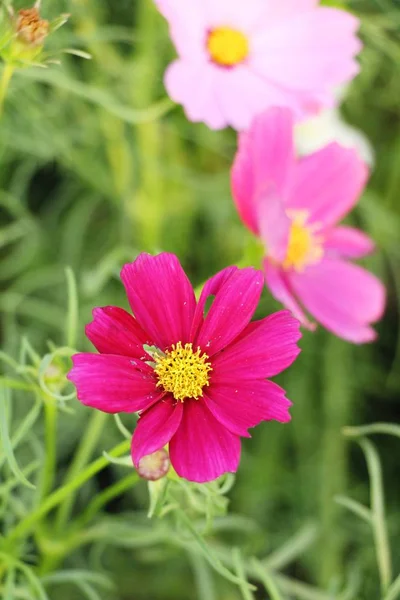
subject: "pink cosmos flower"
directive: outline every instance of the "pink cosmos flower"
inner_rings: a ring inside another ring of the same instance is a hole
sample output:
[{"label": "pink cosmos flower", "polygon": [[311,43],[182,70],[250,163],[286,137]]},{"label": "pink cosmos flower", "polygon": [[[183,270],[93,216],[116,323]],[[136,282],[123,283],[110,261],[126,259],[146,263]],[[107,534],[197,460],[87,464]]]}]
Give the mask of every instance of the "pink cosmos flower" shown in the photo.
[{"label": "pink cosmos flower", "polygon": [[266,256],[264,266],[266,283],[275,298],[281,302],[306,326],[313,328],[303,311],[301,305],[323,325],[335,334],[351,342],[360,343],[372,341],[377,336],[370,325],[381,318],[385,303],[385,288],[377,278],[359,266],[346,260],[362,258],[374,249],[373,241],[358,229],[337,224],[355,205],[367,180],[368,170],[355,151],[333,143],[306,157],[297,160],[293,147],[293,123],[290,111],[282,108],[273,108],[256,118],[247,134],[241,134],[237,153],[232,170],[232,191],[239,213],[245,225],[261,239],[265,247]]},{"label": "pink cosmos flower", "polygon": [[[124,266],[121,275],[134,317],[123,309],[112,306],[94,309],[94,320],[86,328],[86,334],[100,354],[83,353],[73,356],[73,367],[68,376],[77,388],[78,399],[84,404],[110,413],[139,411],[140,416],[132,441],[132,459],[136,468],[142,458],[162,448],[169,443],[170,462],[181,477],[198,482],[213,480],[224,473],[237,471],[240,454],[240,437],[249,437],[248,429],[265,420],[290,421],[288,410],[291,404],[280,387],[266,379],[286,369],[298,356],[299,323],[285,310],[250,324],[264,285],[262,272],[249,268],[228,267],[207,281],[197,303],[191,285],[175,255],[163,253],[156,256],[142,254],[132,263]],[[211,295],[214,299],[206,315],[204,310]]]},{"label": "pink cosmos flower", "polygon": [[155,0],[157,7],[169,23],[171,36],[180,57],[168,67],[165,77],[165,84],[170,97],[184,107],[188,120],[205,122],[211,129],[219,129],[229,125],[239,130],[247,129],[253,117],[271,106],[289,107],[298,118],[317,112],[320,108],[335,106],[334,87],[349,81],[357,74],[359,67],[354,58],[361,49],[361,43],[355,35],[359,22],[355,17],[339,9],[318,6],[318,0]]}]

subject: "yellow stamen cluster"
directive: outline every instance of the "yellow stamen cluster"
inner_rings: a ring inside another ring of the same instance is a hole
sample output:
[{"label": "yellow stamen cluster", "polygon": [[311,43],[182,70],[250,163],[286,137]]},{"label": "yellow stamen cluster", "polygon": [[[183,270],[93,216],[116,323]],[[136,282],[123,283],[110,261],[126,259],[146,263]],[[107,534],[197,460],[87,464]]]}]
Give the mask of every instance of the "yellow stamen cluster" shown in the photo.
[{"label": "yellow stamen cluster", "polygon": [[41,19],[37,8],[32,8],[28,9],[24,9],[19,11],[16,25],[18,38],[22,41],[31,46],[39,46],[43,43],[49,32],[49,23],[47,20]]},{"label": "yellow stamen cluster", "polygon": [[207,48],[211,58],[214,62],[222,66],[231,67],[244,61],[249,56],[249,42],[247,37],[240,31],[227,27],[219,27],[214,29],[209,33],[207,43]]},{"label": "yellow stamen cluster", "polygon": [[284,268],[288,269],[292,268],[300,272],[309,265],[318,263],[322,259],[323,255],[322,237],[317,234],[318,225],[310,225],[306,223],[308,215],[303,211],[291,211],[287,214],[292,220],[289,236],[289,240],[287,252],[283,265]]},{"label": "yellow stamen cluster", "polygon": [[197,399],[203,395],[203,388],[209,385],[209,373],[212,369],[210,362],[207,362],[209,358],[207,354],[201,352],[199,346],[196,352],[193,351],[192,343],[188,343],[183,346],[180,341],[169,350],[164,355],[154,355],[156,366],[154,370],[158,377],[157,387],[161,387],[166,391],[172,393],[175,399],[182,401],[187,398],[192,398]]}]

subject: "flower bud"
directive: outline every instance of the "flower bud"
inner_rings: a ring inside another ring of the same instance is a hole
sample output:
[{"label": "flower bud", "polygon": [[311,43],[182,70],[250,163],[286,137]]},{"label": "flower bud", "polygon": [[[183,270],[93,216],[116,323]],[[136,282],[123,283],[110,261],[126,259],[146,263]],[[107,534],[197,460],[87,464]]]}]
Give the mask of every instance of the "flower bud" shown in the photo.
[{"label": "flower bud", "polygon": [[160,479],[166,475],[170,466],[170,462],[168,454],[165,449],[162,449],[141,458],[138,465],[137,471],[141,478],[151,481],[155,481]]},{"label": "flower bud", "polygon": [[42,46],[49,32],[49,21],[40,18],[39,10],[36,7],[28,9],[23,9],[18,12],[18,16],[16,22],[17,39],[31,47]]}]

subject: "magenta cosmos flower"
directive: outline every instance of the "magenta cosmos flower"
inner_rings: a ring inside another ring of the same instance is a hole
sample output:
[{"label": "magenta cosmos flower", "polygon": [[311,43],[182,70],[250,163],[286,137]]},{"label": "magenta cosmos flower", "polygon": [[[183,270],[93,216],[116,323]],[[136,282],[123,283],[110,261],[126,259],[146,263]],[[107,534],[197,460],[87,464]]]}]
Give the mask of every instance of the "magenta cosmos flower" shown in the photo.
[{"label": "magenta cosmos flower", "polygon": [[382,317],[385,303],[385,289],[377,278],[359,266],[346,260],[362,258],[374,249],[373,241],[360,231],[348,226],[339,226],[338,222],[354,207],[367,180],[368,170],[356,152],[333,143],[304,158],[298,159],[294,156],[292,115],[288,110],[276,108],[266,112],[255,119],[249,132],[240,136],[239,147],[232,170],[232,191],[240,216],[249,229],[262,239],[266,252],[264,266],[266,283],[276,299],[280,301],[306,326],[313,328],[302,309],[301,305],[323,325],[338,336],[355,343],[371,342],[376,335],[370,325]]},{"label": "magenta cosmos flower", "polygon": [[170,97],[184,107],[188,120],[204,122],[215,130],[229,125],[239,130],[246,129],[254,116],[271,106],[283,106],[291,108],[298,118],[314,113],[321,108],[334,105],[333,87],[351,80],[360,69],[354,59],[361,48],[361,43],[355,35],[359,22],[355,17],[339,9],[318,6],[317,0],[155,0],[157,7],[169,23],[171,36],[180,57],[168,67],[165,77],[165,84]]},{"label": "magenta cosmos flower", "polygon": [[[126,412],[141,412],[132,441],[132,459],[136,468],[142,458],[169,444],[170,460],[177,473],[188,480],[203,482],[215,479],[223,473],[237,471],[240,454],[240,437],[249,437],[248,429],[265,420],[289,421],[289,403],[282,388],[266,379],[279,373],[290,365],[298,355],[299,323],[285,310],[250,324],[264,285],[262,272],[252,269],[226,268],[207,282],[197,303],[192,287],[177,258],[173,254],[163,253],[157,256],[142,254],[132,263],[124,266],[121,275],[134,317],[119,307],[94,308],[94,320],[86,327],[86,334],[100,354],[83,353],[73,356],[73,368],[68,376],[77,388],[78,399],[84,404],[109,413]],[[205,316],[206,302],[211,295],[215,298]]]}]

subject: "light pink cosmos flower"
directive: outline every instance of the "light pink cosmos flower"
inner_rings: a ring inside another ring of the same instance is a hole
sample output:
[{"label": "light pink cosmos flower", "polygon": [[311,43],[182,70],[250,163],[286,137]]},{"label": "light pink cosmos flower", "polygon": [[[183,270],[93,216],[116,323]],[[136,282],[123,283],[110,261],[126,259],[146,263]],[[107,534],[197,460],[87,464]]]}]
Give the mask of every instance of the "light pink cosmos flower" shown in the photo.
[{"label": "light pink cosmos flower", "polygon": [[[156,256],[142,254],[132,263],[124,266],[121,275],[134,317],[119,307],[94,308],[94,320],[86,327],[86,334],[100,354],[83,353],[73,356],[73,368],[67,377],[77,386],[78,399],[84,404],[109,413],[140,411],[140,416],[132,441],[132,459],[136,468],[142,458],[162,448],[169,443],[170,462],[181,477],[198,482],[213,480],[224,473],[237,471],[240,454],[240,437],[249,437],[248,429],[265,420],[290,421],[288,410],[291,404],[280,387],[266,379],[286,369],[298,356],[299,323],[285,310],[250,324],[263,288],[263,273],[251,268],[228,267],[207,281],[197,303],[191,285],[175,255],[163,253]],[[211,295],[215,298],[205,316],[205,306]]]},{"label": "light pink cosmos flower", "polygon": [[335,106],[334,87],[349,81],[358,73],[359,67],[354,58],[361,49],[361,44],[355,33],[360,23],[355,17],[339,9],[318,6],[319,0],[155,0],[156,5],[169,23],[171,36],[179,57],[166,71],[165,84],[170,97],[183,106],[189,120],[205,122],[211,129],[219,129],[230,125],[238,130],[247,129],[253,117],[271,106],[289,107],[298,118],[315,113],[321,108]]},{"label": "light pink cosmos flower", "polygon": [[281,108],[273,108],[256,118],[249,132],[240,136],[239,147],[232,170],[232,191],[239,213],[245,225],[263,241],[266,253],[264,264],[266,283],[275,298],[281,302],[306,326],[313,328],[303,311],[301,305],[323,325],[335,334],[351,342],[360,343],[372,341],[377,336],[370,325],[381,318],[385,304],[385,289],[379,280],[367,271],[346,259],[359,259],[375,249],[372,240],[359,230],[337,224],[355,205],[367,180],[368,169],[356,152],[333,143],[306,157],[299,159],[295,157],[293,145],[293,120],[289,110]]}]

